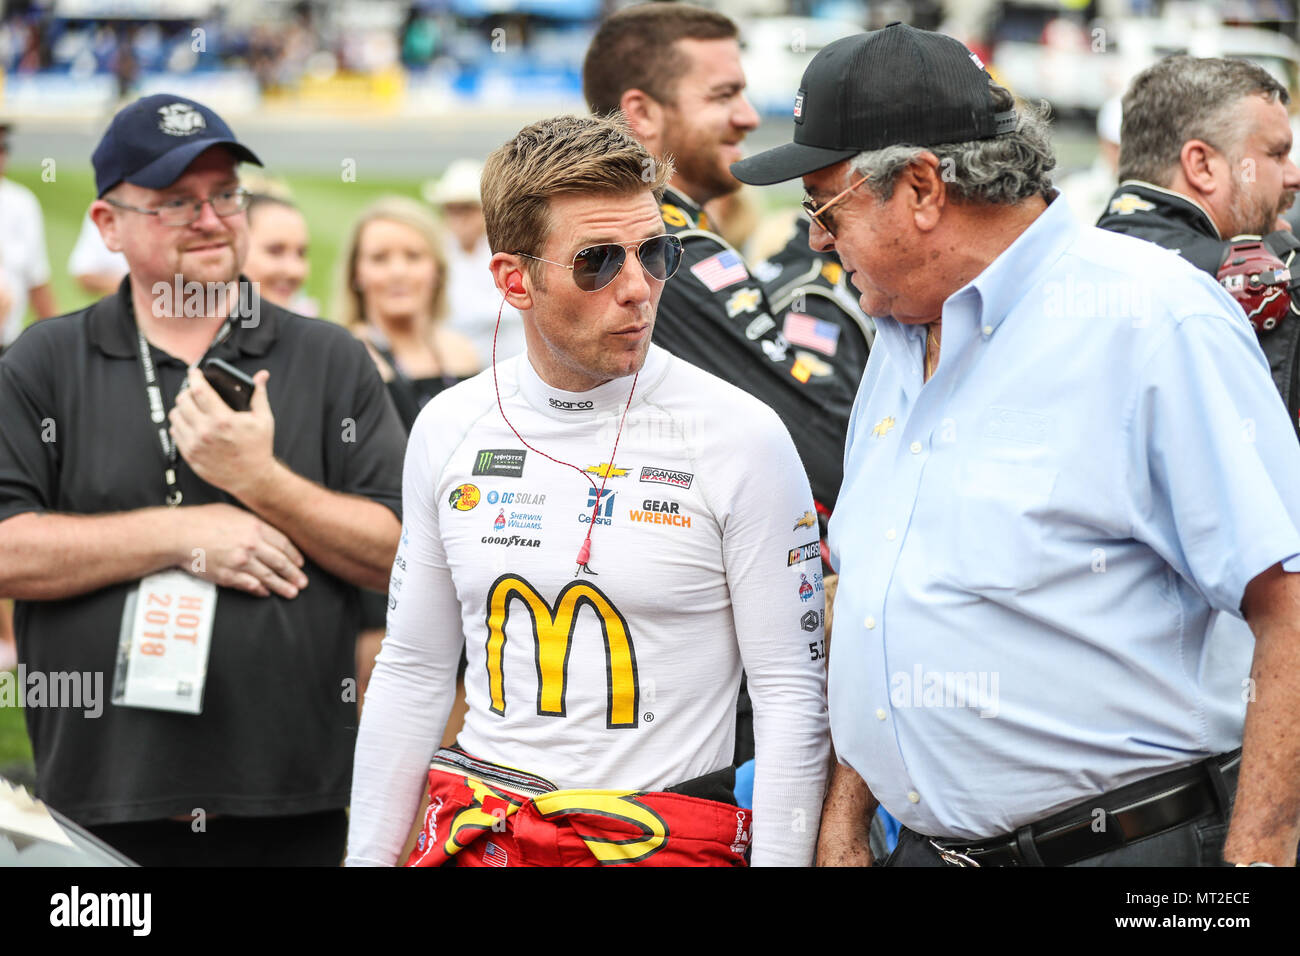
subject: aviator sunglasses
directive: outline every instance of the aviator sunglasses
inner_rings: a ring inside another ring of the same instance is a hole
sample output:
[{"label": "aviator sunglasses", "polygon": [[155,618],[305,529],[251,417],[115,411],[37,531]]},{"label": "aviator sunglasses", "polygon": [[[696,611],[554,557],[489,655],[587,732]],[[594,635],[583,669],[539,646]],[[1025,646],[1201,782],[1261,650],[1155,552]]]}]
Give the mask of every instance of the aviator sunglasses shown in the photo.
[{"label": "aviator sunglasses", "polygon": [[[576,253],[570,265],[521,252],[515,254],[571,270],[576,286],[584,292],[596,292],[608,285],[618,276],[627,259],[627,247],[617,243],[606,243],[585,247]],[[682,247],[677,236],[664,234],[628,244],[634,247],[640,264],[649,276],[659,281],[665,281],[676,273],[681,261]]]}]

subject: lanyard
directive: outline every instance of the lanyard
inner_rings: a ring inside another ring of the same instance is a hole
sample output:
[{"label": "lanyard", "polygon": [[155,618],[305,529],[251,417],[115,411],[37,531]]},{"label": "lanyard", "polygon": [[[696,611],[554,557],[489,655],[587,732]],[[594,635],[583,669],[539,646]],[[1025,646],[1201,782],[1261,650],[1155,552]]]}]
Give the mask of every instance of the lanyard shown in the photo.
[{"label": "lanyard", "polygon": [[[151,420],[156,427],[159,441],[165,461],[164,482],[166,487],[165,502],[168,507],[179,506],[183,497],[176,478],[177,449],[169,433],[161,392],[149,345],[144,335],[137,327],[137,332],[140,362],[143,373]],[[217,333],[209,347],[208,352],[229,337],[234,326],[229,317]]]}]

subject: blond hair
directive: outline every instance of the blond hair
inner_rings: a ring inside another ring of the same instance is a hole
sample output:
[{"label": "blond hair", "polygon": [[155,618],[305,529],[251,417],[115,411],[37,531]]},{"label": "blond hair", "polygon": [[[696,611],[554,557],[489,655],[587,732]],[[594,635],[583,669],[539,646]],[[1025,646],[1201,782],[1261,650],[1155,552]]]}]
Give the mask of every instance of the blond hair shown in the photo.
[{"label": "blond hair", "polygon": [[[558,195],[603,193],[623,195],[652,190],[657,203],[673,172],[670,160],[658,161],[638,142],[622,117],[585,117],[563,116],[540,121],[526,127],[488,157],[480,184],[487,237],[493,252],[540,254],[551,230],[550,200]],[[536,281],[540,264],[530,259],[526,264]]]},{"label": "blond hair", "polygon": [[433,325],[441,322],[446,316],[448,278],[444,230],[432,212],[416,200],[401,196],[385,196],[365,207],[351,226],[336,260],[333,319],[353,331],[367,324],[362,294],[356,285],[356,267],[361,235],[366,225],[378,221],[395,222],[415,230],[427,243],[436,266],[437,275],[430,304],[430,313]]}]

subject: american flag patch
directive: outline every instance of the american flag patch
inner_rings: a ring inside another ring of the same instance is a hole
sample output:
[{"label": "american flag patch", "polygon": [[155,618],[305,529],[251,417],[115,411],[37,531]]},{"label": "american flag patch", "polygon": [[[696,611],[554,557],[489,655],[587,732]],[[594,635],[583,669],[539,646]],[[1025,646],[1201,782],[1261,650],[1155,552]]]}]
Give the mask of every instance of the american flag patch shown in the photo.
[{"label": "american flag patch", "polygon": [[739,255],[734,250],[724,250],[691,267],[691,271],[709,290],[714,292],[748,278],[748,273],[744,264]]},{"label": "american flag patch", "polygon": [[491,841],[487,841],[484,848],[482,858],[485,863],[491,866],[500,867],[507,867],[507,855],[504,850]]},{"label": "american flag patch", "polygon": [[783,328],[784,335],[790,343],[814,349],[828,356],[833,356],[837,350],[840,328],[833,323],[816,319],[808,315],[790,312],[786,315]]}]

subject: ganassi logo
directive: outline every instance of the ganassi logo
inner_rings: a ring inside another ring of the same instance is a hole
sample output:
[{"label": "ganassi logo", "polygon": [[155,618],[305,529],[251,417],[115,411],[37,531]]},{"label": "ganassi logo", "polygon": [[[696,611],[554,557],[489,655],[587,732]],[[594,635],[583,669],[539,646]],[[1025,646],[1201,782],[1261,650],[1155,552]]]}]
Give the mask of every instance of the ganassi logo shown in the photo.
[{"label": "ganassi logo", "polygon": [[203,115],[188,104],[178,102],[158,109],[160,117],[159,129],[163,132],[175,136],[187,136],[207,127]]}]

